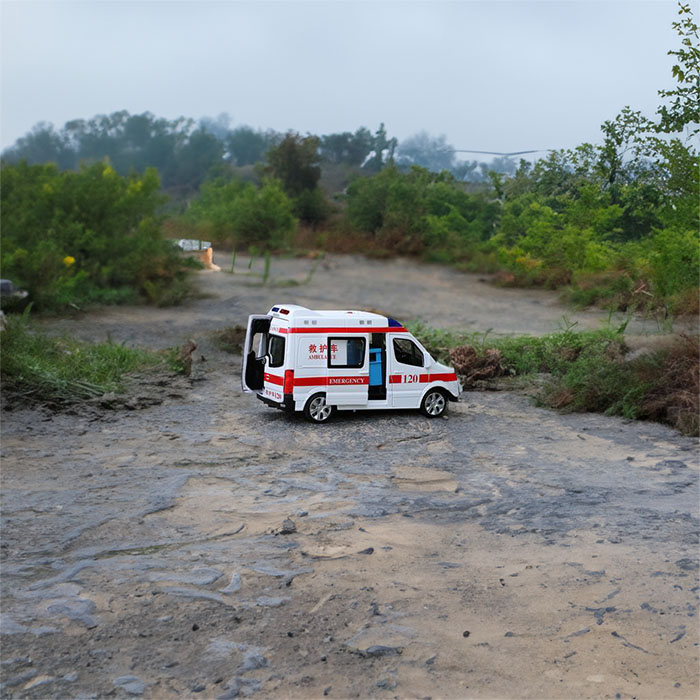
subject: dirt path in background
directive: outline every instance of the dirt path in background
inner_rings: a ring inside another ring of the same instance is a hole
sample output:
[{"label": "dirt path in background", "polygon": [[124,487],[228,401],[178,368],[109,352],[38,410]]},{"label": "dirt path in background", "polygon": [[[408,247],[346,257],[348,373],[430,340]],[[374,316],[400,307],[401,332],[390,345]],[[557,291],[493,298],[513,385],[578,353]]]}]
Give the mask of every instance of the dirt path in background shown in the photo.
[{"label": "dirt path in background", "polygon": [[[493,289],[473,277],[406,262],[379,263],[344,257],[321,264],[308,285],[267,288],[242,275],[201,273],[202,287],[210,296],[177,309],[124,308],[45,323],[52,330],[161,348],[195,336],[206,361],[199,362],[189,391],[144,410],[67,415],[18,410],[3,414],[2,529],[2,697],[113,697],[474,698],[695,698],[698,694],[698,443],[663,426],[592,415],[561,415],[532,407],[525,397],[503,393],[467,394],[445,419],[430,421],[411,411],[345,414],[323,427],[271,410],[239,391],[240,358],[217,351],[206,335],[282,299],[317,307],[360,306],[384,309],[403,320],[417,316],[438,325],[537,333],[553,330],[564,312],[582,327],[594,327],[605,314],[565,312],[549,293]],[[304,279],[309,260],[274,261],[275,280]]]},{"label": "dirt path in background", "polygon": [[[408,260],[376,261],[354,256],[330,256],[317,262],[306,259],[273,259],[269,285],[261,285],[262,261],[257,259],[250,274],[247,257],[238,256],[235,275],[230,275],[230,255],[216,253],[213,260],[222,267],[222,272],[205,271],[198,275],[198,284],[205,297],[176,308],[115,307],[92,314],[46,322],[53,331],[65,331],[90,340],[112,338],[117,341],[155,347],[165,347],[182,342],[187,337],[242,322],[251,313],[263,313],[280,300],[320,309],[347,308],[369,308],[379,310],[404,322],[421,320],[435,327],[484,332],[490,328],[494,334],[525,334],[540,335],[558,330],[566,323],[575,323],[577,329],[596,329],[609,321],[616,327],[628,318],[622,314],[610,315],[602,310],[573,310],[562,305],[556,293],[544,290],[499,288],[491,285],[484,276],[460,273],[444,266],[419,264]],[[658,334],[669,330],[662,320],[631,317],[627,329],[627,335]],[[684,331],[699,327],[696,320],[674,323],[674,330]]]}]

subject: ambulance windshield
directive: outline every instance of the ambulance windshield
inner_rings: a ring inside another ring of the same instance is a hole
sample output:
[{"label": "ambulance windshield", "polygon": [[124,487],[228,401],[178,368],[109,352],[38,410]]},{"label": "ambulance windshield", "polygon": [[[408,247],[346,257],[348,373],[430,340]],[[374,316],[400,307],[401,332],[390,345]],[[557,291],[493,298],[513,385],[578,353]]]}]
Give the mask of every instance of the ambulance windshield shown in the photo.
[{"label": "ambulance windshield", "polygon": [[279,367],[283,365],[285,352],[285,337],[270,334],[269,338],[268,351],[270,360],[269,361],[269,367]]}]

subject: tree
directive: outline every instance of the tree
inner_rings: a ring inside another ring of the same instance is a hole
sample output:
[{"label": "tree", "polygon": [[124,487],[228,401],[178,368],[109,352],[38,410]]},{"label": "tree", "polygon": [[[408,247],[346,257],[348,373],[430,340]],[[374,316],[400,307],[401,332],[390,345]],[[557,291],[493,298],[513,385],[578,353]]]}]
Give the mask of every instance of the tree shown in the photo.
[{"label": "tree", "polygon": [[312,190],[317,187],[321,174],[319,150],[319,137],[313,136],[301,137],[298,133],[288,132],[280,144],[267,152],[268,172],[274,177],[279,179],[282,183],[286,192],[291,196],[297,196],[305,190]]},{"label": "tree", "polygon": [[382,121],[372,140],[372,150],[363,166],[367,170],[371,172],[378,172],[383,168],[385,164],[393,162],[394,158],[394,153],[398,144],[397,138],[388,139],[384,123]]},{"label": "tree", "polygon": [[275,178],[280,180],[287,194],[293,199],[295,215],[310,224],[318,223],[327,217],[328,211],[324,196],[318,185],[321,173],[319,148],[320,142],[319,138],[311,135],[304,137],[289,131],[280,144],[270,149],[267,154],[268,165],[266,171]]},{"label": "tree", "polygon": [[445,135],[433,137],[423,130],[399,143],[396,160],[398,167],[408,168],[412,165],[421,166],[436,173],[445,170],[452,172],[455,166],[455,154],[454,147],[448,143]]},{"label": "tree", "polygon": [[273,131],[261,132],[243,124],[228,133],[224,140],[230,161],[237,166],[251,165],[263,161],[266,153],[270,148],[278,144],[281,139],[280,135]]},{"label": "tree", "polygon": [[293,213],[293,205],[278,181],[266,180],[260,189],[249,185],[245,188],[236,203],[233,225],[237,242],[266,248],[279,249],[288,246],[291,234],[295,231],[298,222]]},{"label": "tree", "polygon": [[216,137],[220,141],[225,142],[227,137],[230,132],[231,116],[227,113],[222,111],[216,118],[208,117],[202,117],[199,122],[199,127]]},{"label": "tree", "polygon": [[132,301],[141,293],[154,299],[182,273],[180,259],[171,242],[164,240],[157,211],[163,202],[158,175],[154,169],[149,169],[142,175],[120,176],[108,163],[100,162],[74,171],[59,171],[55,165],[29,165],[23,161],[17,164],[4,164],[2,171],[2,204],[0,211],[3,235],[2,271],[28,291],[32,300],[40,308],[61,308],[74,303]]},{"label": "tree", "polygon": [[330,163],[347,165],[354,167],[358,167],[362,165],[373,150],[374,138],[369,130],[364,127],[360,127],[354,133],[348,132],[330,134],[321,137],[319,150],[323,160]]},{"label": "tree", "polygon": [[214,136],[201,128],[193,132],[177,155],[177,167],[175,177],[178,186],[184,190],[195,191],[205,179],[209,170],[221,162],[223,151],[223,144]]},{"label": "tree", "polygon": [[350,146],[354,135],[350,132],[330,134],[322,136],[320,140],[320,153],[323,160],[329,163],[339,164],[348,162],[349,158]]},{"label": "tree", "polygon": [[203,183],[197,198],[190,205],[186,217],[190,224],[203,226],[213,240],[232,243],[237,246],[251,246],[277,249],[285,247],[297,225],[293,212],[293,203],[276,180],[265,180],[260,188],[239,179],[220,178]]},{"label": "tree", "polygon": [[671,90],[659,90],[660,97],[670,99],[670,102],[659,107],[657,111],[659,118],[657,130],[663,133],[678,133],[691,126],[691,135],[699,134],[700,125],[700,44],[697,26],[694,21],[690,5],[679,3],[678,13],[682,19],[672,25],[681,38],[681,48],[668,51],[668,55],[676,56],[677,62],[671,70],[678,84]]},{"label": "tree", "polygon": [[14,145],[5,151],[3,158],[9,162],[17,162],[22,159],[31,164],[55,163],[62,169],[75,167],[76,161],[75,154],[64,135],[55,131],[53,125],[45,122],[40,122],[34,126],[28,134],[18,139]]}]

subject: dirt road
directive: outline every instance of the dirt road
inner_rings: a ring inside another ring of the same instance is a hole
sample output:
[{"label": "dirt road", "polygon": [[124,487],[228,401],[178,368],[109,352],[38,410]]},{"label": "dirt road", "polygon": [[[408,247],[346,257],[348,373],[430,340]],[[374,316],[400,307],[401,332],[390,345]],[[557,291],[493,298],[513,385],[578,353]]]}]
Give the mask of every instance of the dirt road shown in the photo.
[{"label": "dirt road", "polygon": [[[239,391],[240,358],[215,350],[206,333],[236,323],[282,299],[319,307],[360,306],[387,309],[400,319],[421,316],[440,324],[508,332],[553,330],[564,312],[585,328],[600,322],[600,315],[566,313],[548,293],[493,289],[473,278],[405,262],[360,264],[353,258],[335,258],[305,285],[263,289],[241,274],[201,273],[203,287],[211,296],[179,309],[122,309],[46,324],[80,336],[164,347],[194,335],[206,360],[198,364],[192,386],[145,410],[53,415],[22,409],[4,413],[2,449],[2,697],[173,697],[600,698],[695,698],[698,694],[698,443],[663,426],[592,415],[562,415],[532,407],[525,397],[502,393],[468,393],[446,418],[432,421],[412,412],[340,415],[328,426],[315,426],[268,408]],[[273,264],[279,280],[305,278],[310,262],[293,260]]]}]

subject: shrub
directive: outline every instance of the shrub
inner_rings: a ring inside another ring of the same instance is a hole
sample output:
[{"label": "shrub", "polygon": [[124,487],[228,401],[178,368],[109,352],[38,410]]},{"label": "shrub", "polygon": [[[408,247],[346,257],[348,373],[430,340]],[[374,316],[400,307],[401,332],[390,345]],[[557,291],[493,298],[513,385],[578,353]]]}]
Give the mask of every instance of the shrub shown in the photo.
[{"label": "shrub", "polygon": [[266,180],[260,188],[238,180],[217,179],[203,185],[199,196],[190,206],[186,218],[198,231],[207,233],[214,242],[229,243],[239,247],[255,246],[260,249],[277,249],[287,247],[298,223],[293,213],[293,203],[276,180]]},{"label": "shrub", "polygon": [[697,231],[670,229],[666,229],[656,232],[651,242],[650,261],[651,278],[653,285],[654,293],[660,297],[667,297],[691,288],[697,288],[700,278],[700,239]]},{"label": "shrub", "polygon": [[54,165],[29,166],[22,162],[16,165],[4,165],[2,172],[2,274],[12,279],[18,287],[26,289],[36,306],[43,309],[60,309],[72,304],[125,302],[147,294],[147,286],[155,282],[166,286],[176,281],[183,284],[184,274],[177,251],[171,242],[164,239],[156,211],[162,202],[157,173],[151,169],[142,176],[121,177],[107,163],[98,163],[75,172],[59,172]]},{"label": "shrub", "polygon": [[464,186],[448,173],[434,173],[414,165],[407,174],[390,165],[373,177],[355,179],[348,188],[347,215],[350,222],[356,229],[372,234],[390,251],[397,253],[422,252],[429,261],[451,262],[470,257],[481,243],[491,235],[498,213],[499,205],[480,195],[472,195],[464,191]]},{"label": "shrub", "polygon": [[624,327],[596,331],[576,332],[570,327],[559,332],[539,337],[489,338],[489,334],[470,334],[435,329],[419,324],[411,324],[410,328],[434,357],[455,367],[467,387],[478,379],[508,375],[551,374],[551,379],[540,398],[541,403],[559,410],[600,412],[636,419],[650,419],[670,424],[685,434],[698,435],[700,428],[700,360],[698,356],[698,339],[683,335],[677,337],[671,345],[627,360],[623,333]]}]

